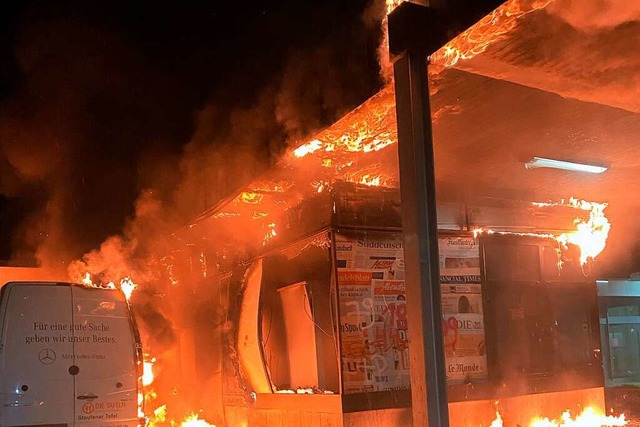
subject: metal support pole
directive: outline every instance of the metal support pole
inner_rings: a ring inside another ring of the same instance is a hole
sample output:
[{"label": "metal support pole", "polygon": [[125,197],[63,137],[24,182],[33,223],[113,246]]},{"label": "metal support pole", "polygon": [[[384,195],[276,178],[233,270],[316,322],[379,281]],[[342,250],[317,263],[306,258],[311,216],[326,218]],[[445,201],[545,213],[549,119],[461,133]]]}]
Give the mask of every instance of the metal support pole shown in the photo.
[{"label": "metal support pole", "polygon": [[399,159],[407,294],[410,364],[412,394],[413,426],[432,426],[445,427],[449,425],[443,344],[437,229],[433,147],[426,64],[426,56],[420,52],[405,52],[394,64]]},{"label": "metal support pole", "polygon": [[473,2],[462,0],[429,0],[429,7],[405,1],[388,16],[389,49],[394,68],[398,142],[405,262],[413,422],[413,426],[448,427],[449,421],[442,326],[441,295],[440,291],[434,160],[427,67],[427,57],[455,36],[500,4],[504,0],[484,0]]},{"label": "metal support pole", "polygon": [[427,425],[442,427],[449,426],[449,419],[443,345],[438,252],[438,243],[433,148],[427,79],[427,66],[424,54],[408,52],[394,62],[396,101],[396,111],[398,123],[398,147],[400,163],[400,187],[402,203],[402,225],[404,237],[404,248],[407,294],[412,401],[414,427]]}]

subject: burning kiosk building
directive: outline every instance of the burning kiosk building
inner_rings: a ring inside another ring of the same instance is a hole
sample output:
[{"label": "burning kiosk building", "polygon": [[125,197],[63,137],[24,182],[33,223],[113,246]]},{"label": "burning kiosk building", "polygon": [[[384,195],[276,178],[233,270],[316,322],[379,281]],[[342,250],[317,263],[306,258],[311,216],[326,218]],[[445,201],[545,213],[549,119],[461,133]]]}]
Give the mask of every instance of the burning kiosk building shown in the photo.
[{"label": "burning kiosk building", "polygon": [[[604,408],[595,278],[600,271],[625,272],[630,264],[619,256],[634,240],[625,229],[638,190],[635,137],[640,131],[639,109],[632,97],[610,95],[620,84],[584,67],[579,46],[607,62],[609,76],[629,77],[637,67],[631,52],[607,50],[614,39],[640,35],[637,21],[597,29],[587,44],[580,36],[584,30],[571,25],[563,15],[561,2],[526,5],[514,0],[435,54],[429,67],[434,141],[444,345],[451,426],[487,425],[499,409],[508,424],[528,425],[535,416],[557,417],[566,409]],[[185,231],[190,243],[208,253],[209,266],[216,258],[228,331],[216,379],[220,417],[229,425],[409,425],[411,404],[406,311],[394,91],[387,86],[361,106],[290,153],[268,172],[204,214]],[[594,263],[609,236],[608,250]],[[584,172],[590,166],[600,174]]]}]

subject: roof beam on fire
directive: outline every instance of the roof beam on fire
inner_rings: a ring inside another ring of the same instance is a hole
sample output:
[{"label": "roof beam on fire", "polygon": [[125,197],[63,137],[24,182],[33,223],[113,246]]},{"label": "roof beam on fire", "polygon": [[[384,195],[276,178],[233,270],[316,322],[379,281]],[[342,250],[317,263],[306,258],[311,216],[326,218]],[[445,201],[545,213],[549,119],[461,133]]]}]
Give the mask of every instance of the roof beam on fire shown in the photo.
[{"label": "roof beam on fire", "polygon": [[428,7],[408,1],[402,3],[388,16],[388,27],[390,36],[389,41],[389,52],[391,57],[397,56],[410,49],[419,49],[429,56],[499,6],[505,2],[501,0],[430,0]]}]

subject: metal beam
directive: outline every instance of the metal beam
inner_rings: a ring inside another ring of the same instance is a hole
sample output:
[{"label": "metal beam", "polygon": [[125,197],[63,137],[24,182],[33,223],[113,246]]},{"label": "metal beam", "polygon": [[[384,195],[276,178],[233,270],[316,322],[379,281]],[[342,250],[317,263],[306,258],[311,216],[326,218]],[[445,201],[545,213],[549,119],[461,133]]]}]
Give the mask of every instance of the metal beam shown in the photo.
[{"label": "metal beam", "polygon": [[394,69],[402,211],[407,299],[413,426],[448,427],[449,421],[442,326],[441,295],[440,291],[434,160],[427,67],[428,57],[451,39],[501,4],[503,0],[429,0],[429,7],[405,1],[388,16],[389,50]]},{"label": "metal beam", "polygon": [[[449,425],[442,329],[441,299],[440,291],[433,145],[427,76],[426,45],[408,49],[394,59],[394,69],[402,211],[408,315],[408,323],[413,425],[445,427]],[[410,37],[410,26],[420,25],[421,18],[428,19],[429,9],[409,3],[399,7],[389,19],[390,37],[400,35],[393,28],[402,29],[402,37]],[[421,8],[410,11],[414,6]]]}]

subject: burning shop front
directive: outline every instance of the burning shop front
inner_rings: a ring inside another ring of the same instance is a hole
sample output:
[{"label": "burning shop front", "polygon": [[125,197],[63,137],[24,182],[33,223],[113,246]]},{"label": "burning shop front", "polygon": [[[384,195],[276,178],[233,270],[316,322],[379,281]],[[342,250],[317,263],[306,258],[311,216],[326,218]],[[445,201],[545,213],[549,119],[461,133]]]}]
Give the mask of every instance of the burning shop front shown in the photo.
[{"label": "burning shop front", "polygon": [[[527,425],[536,417],[558,418],[565,410],[579,411],[589,406],[604,410],[596,277],[624,275],[633,262],[622,254],[638,242],[629,215],[639,202],[628,194],[638,194],[636,136],[640,134],[639,106],[635,97],[609,95],[619,83],[597,78],[582,66],[580,46],[567,46],[568,40],[583,43],[581,30],[551,2],[534,2],[529,6],[513,1],[432,56],[429,71],[434,142],[440,278],[446,375],[450,425],[489,425],[498,410],[507,425]],[[411,425],[408,330],[416,326],[407,321],[405,277],[394,90],[388,86],[340,120],[287,154],[276,166],[209,211],[188,228],[189,242],[216,253],[226,327],[217,391],[221,402],[220,416],[227,425],[276,426],[299,425]],[[587,44],[593,56],[601,55],[620,33],[640,35],[640,26],[628,23],[624,28],[607,27],[607,37],[595,37]],[[615,57],[607,72],[624,77],[625,52],[608,52]]]}]

